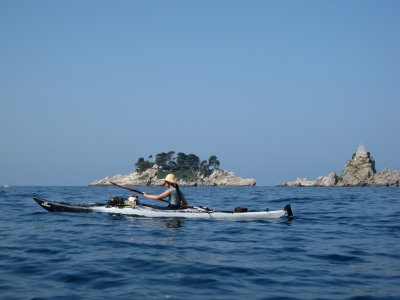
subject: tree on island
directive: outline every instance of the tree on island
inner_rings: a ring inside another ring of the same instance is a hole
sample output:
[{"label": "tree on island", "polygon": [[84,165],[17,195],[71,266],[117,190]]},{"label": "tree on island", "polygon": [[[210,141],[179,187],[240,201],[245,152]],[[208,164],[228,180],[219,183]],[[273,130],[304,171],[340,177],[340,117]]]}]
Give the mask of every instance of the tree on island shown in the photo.
[{"label": "tree on island", "polygon": [[[191,180],[196,179],[200,176],[207,177],[211,175],[212,171],[220,168],[220,163],[215,155],[211,155],[208,160],[201,160],[196,154],[187,154],[180,152],[175,155],[175,151],[171,151],[167,152],[162,152],[155,155],[154,162],[150,162],[142,157],[141,156],[135,164],[135,169],[138,173],[142,173],[156,165],[159,167],[157,178],[164,178],[167,173],[175,173],[176,176],[183,179]],[[150,154],[149,159],[154,158]]]},{"label": "tree on island", "polygon": [[215,169],[219,169],[220,163],[216,156],[214,155],[210,156],[210,157],[208,161],[208,165],[211,169],[211,167]]},{"label": "tree on island", "polygon": [[135,162],[136,171],[140,173],[141,173],[152,167],[153,167],[154,164],[146,160],[145,161],[143,157],[140,157],[136,163]]}]

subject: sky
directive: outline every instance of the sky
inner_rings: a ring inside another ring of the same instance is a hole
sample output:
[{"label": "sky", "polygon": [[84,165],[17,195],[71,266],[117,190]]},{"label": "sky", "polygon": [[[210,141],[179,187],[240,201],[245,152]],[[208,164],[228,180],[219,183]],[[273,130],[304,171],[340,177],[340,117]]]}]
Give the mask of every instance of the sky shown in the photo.
[{"label": "sky", "polygon": [[0,185],[86,185],[99,178],[132,172],[138,158],[169,151],[193,153],[204,159],[216,154],[221,163],[221,167],[245,178],[255,178],[258,185],[271,185],[301,177],[312,179],[335,171],[340,174],[346,162],[362,142],[375,159],[377,170],[400,169],[400,1],[377,0],[313,1],[204,0],[200,1],[152,0],[148,1],[76,0],[0,0]]}]

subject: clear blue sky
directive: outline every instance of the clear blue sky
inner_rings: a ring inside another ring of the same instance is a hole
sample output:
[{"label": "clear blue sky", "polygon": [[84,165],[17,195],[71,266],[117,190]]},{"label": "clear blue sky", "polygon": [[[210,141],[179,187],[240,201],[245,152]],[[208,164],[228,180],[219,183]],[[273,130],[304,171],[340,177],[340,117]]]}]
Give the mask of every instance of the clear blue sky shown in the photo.
[{"label": "clear blue sky", "polygon": [[138,158],[165,151],[195,153],[203,160],[215,153],[221,162],[221,167],[244,177],[254,177],[259,185],[271,185],[300,176],[312,179],[333,171],[340,172],[360,143],[364,143],[375,158],[378,170],[385,168],[400,169],[400,1],[277,1],[204,1],[104,1],[0,0],[0,184],[23,185],[86,185],[95,179],[132,171]]}]

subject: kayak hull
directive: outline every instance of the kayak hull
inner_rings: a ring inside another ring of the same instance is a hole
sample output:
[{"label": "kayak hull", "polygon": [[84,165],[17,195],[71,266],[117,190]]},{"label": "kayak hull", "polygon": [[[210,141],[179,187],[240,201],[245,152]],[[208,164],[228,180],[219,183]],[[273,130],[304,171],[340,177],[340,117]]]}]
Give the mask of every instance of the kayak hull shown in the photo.
[{"label": "kayak hull", "polygon": [[67,203],[51,201],[38,197],[32,198],[41,206],[48,211],[53,212],[75,212],[84,213],[95,212],[113,214],[136,216],[154,218],[179,218],[202,219],[242,220],[280,219],[286,215],[291,218],[293,216],[289,204],[284,209],[269,211],[253,211],[241,212],[217,211],[202,207],[190,207],[179,209],[165,209],[149,205],[123,206],[113,206],[96,204],[90,205],[76,205]]}]

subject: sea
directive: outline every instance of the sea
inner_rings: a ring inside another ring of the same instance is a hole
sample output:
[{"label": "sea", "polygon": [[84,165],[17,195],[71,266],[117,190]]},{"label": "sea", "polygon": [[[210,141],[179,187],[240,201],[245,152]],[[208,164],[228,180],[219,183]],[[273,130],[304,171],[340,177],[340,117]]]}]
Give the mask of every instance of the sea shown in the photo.
[{"label": "sea", "polygon": [[[244,205],[251,210],[279,209],[290,202],[295,217],[291,220],[284,218],[276,220],[250,221],[202,220],[163,218],[147,218],[96,213],[49,213],[31,199],[36,195],[53,200],[75,203],[105,202],[113,196],[127,196],[130,192],[114,187],[11,187],[0,187],[0,299],[238,299],[400,299],[400,189],[378,187],[322,188],[236,187],[181,187],[190,204],[225,210]],[[163,187],[135,187],[151,193],[160,193]],[[141,197],[143,203],[155,203]]]}]

